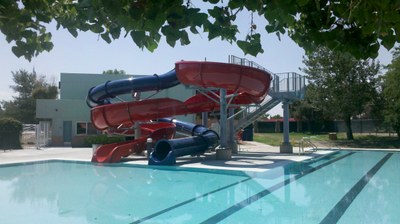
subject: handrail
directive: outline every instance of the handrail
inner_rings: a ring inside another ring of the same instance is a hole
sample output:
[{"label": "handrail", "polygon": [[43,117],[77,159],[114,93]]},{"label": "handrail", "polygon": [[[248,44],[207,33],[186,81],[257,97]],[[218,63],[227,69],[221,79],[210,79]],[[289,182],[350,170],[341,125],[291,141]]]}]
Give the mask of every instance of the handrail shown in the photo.
[{"label": "handrail", "polygon": [[271,109],[281,102],[280,101],[273,98],[269,98],[269,99],[265,101],[254,109],[255,106],[248,106],[243,109],[237,113],[233,116],[228,118],[229,119],[240,116],[241,118],[237,123],[235,126],[235,132],[237,132],[243,128],[244,128],[252,123],[265,113],[267,111]]},{"label": "handrail", "polygon": [[313,152],[317,151],[318,149],[318,147],[313,143],[312,143],[311,139],[313,138],[317,138],[314,136],[310,136],[312,137],[302,137],[302,138],[299,143],[299,154],[304,154],[305,150],[304,152],[304,143],[309,144],[307,145],[311,146]]},{"label": "handrail", "polygon": [[273,73],[262,66],[252,61],[242,58],[236,56],[230,55],[229,58],[229,63],[243,65],[256,68],[261,70],[265,70],[273,76],[270,87],[269,92],[270,99],[265,100],[260,104],[256,106],[254,105],[249,105],[227,119],[233,119],[240,116],[241,118],[235,126],[235,132],[237,132],[243,128],[249,125],[255,121],[266,112],[274,107],[278,104],[283,100],[298,100],[304,98],[305,90],[305,84],[306,80],[305,77],[297,73],[293,72],[277,73]]}]

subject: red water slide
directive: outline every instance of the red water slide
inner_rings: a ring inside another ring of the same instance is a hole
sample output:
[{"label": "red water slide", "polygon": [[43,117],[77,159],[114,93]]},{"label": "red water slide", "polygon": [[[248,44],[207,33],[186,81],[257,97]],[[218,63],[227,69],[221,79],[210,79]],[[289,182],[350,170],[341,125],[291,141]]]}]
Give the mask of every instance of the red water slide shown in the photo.
[{"label": "red water slide", "polygon": [[162,139],[170,139],[174,137],[175,131],[175,125],[172,123],[159,122],[161,123],[157,123],[141,124],[141,132],[142,136],[138,139],[132,140],[126,142],[120,143],[108,144],[100,146],[95,152],[92,158],[92,162],[105,163],[115,163],[120,161],[122,157],[126,157],[132,154],[136,153],[140,153],[146,149],[146,144],[147,138],[152,138],[154,142]]},{"label": "red water slide", "polygon": [[[176,76],[181,84],[205,88],[222,88],[227,89],[228,93],[234,93],[235,97],[232,103],[237,104],[244,104],[259,103],[264,99],[268,92],[272,76],[265,71],[250,67],[233,64],[210,62],[181,61],[175,64],[175,70]],[[102,105],[92,108],[91,113],[91,118],[95,127],[100,130],[132,127],[136,121],[146,121],[178,115],[190,114],[209,111],[219,110],[218,97],[210,93],[208,97],[202,94],[198,94],[183,102],[175,99],[167,98],[150,99],[141,101],[127,102]],[[171,124],[159,123],[160,126],[154,125],[151,127],[141,126],[148,131],[143,131],[140,139],[117,145],[108,145],[98,149],[92,159],[92,161],[99,162],[117,162],[121,158],[130,154],[140,152],[145,149],[145,142],[147,137],[151,137],[157,140],[164,137],[168,138],[172,138],[173,134]]]}]

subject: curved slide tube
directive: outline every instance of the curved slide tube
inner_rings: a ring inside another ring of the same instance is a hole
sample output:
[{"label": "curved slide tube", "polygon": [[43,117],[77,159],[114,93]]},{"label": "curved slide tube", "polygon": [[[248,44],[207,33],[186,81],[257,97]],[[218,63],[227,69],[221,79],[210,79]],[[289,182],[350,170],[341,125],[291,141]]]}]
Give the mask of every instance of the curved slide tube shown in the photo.
[{"label": "curved slide tube", "polygon": [[160,119],[160,121],[167,122],[171,122],[176,125],[177,131],[185,133],[190,134],[194,137],[181,138],[168,140],[163,139],[157,142],[154,148],[154,150],[150,155],[148,163],[150,165],[174,165],[176,162],[176,158],[182,156],[203,153],[211,147],[215,147],[218,142],[219,138],[217,133],[201,125],[191,124],[193,123],[184,122],[173,119]]},{"label": "curved slide tube", "polygon": [[180,84],[176,76],[175,70],[172,70],[164,74],[160,75],[155,74],[151,76],[145,76],[133,79],[134,78],[123,79],[119,80],[109,81],[101,85],[96,86],[90,89],[88,94],[87,103],[90,107],[94,107],[98,105],[108,104],[110,98],[115,98],[116,96],[129,93],[133,91],[136,92],[154,91],[170,88]]}]

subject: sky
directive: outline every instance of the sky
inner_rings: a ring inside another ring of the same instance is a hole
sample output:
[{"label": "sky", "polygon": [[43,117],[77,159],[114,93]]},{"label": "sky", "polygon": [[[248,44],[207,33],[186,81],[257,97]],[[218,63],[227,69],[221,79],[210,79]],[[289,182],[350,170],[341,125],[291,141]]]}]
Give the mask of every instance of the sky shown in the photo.
[{"label": "sky", "polygon": [[[164,73],[174,68],[174,63],[181,60],[228,62],[228,56],[233,55],[253,61],[275,73],[284,72],[295,72],[302,74],[299,69],[304,67],[302,61],[305,51],[284,34],[280,41],[275,34],[268,34],[264,31],[262,21],[257,21],[256,17],[255,22],[260,30],[264,52],[256,57],[245,55],[237,45],[218,39],[208,40],[207,34],[190,35],[191,45],[181,46],[178,42],[175,47],[170,47],[166,42],[164,37],[160,40],[159,47],[153,52],[139,49],[132,40],[129,35],[125,38],[121,38],[108,44],[95,34],[81,31],[76,39],[65,29],[55,30],[55,24],[51,24],[47,27],[52,33],[54,48],[49,52],[43,52],[30,62],[23,58],[17,58],[11,51],[12,45],[7,42],[4,35],[0,32],[0,100],[11,100],[15,93],[8,87],[14,84],[11,73],[23,69],[31,72],[34,68],[38,75],[44,75],[48,81],[58,83],[61,73],[101,73],[105,70],[114,69],[123,70],[128,74],[150,75]],[[250,15],[244,15],[238,19],[242,37],[246,35],[246,27],[250,26]],[[382,64],[389,64],[392,58],[390,53],[386,49],[381,49],[378,59]],[[282,114],[281,106],[277,105],[269,114]]]}]

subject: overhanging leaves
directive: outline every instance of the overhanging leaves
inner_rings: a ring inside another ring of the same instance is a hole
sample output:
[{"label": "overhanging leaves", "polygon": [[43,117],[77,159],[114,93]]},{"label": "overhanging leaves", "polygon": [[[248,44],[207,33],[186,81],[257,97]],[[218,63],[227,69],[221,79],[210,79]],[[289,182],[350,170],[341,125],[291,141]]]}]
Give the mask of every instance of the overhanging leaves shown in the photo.
[{"label": "overhanging leaves", "polygon": [[89,31],[100,35],[102,39],[108,43],[121,37],[121,31],[125,31],[127,35],[131,35],[133,42],[140,48],[146,48],[153,51],[158,45],[160,39],[157,34],[162,33],[165,37],[166,42],[173,47],[178,40],[181,45],[190,44],[190,36],[186,32],[197,34],[201,29],[208,34],[208,40],[219,38],[231,42],[235,41],[244,52],[252,55],[256,55],[263,52],[260,38],[253,37],[246,40],[237,40],[240,31],[247,33],[250,27],[238,27],[236,19],[238,13],[256,12],[268,24],[265,28],[267,32],[279,35],[288,32],[290,37],[309,53],[317,46],[325,46],[338,51],[345,51],[349,52],[358,58],[376,57],[380,46],[390,49],[396,44],[400,42],[400,19],[399,6],[397,2],[388,0],[371,3],[367,1],[347,1],[343,0],[335,1],[291,0],[280,1],[236,0],[227,1],[217,0],[205,0],[201,9],[190,1],[175,0],[167,1],[150,0],[122,1],[98,0],[86,0],[78,1],[64,0],[52,1],[39,0],[35,1],[0,1],[0,31],[6,36],[6,40],[14,45],[13,52],[20,57],[24,57],[29,60],[43,51],[52,48],[51,39],[46,34],[46,25],[52,21],[56,21],[57,28],[66,27],[73,37],[78,37],[79,31]]}]

